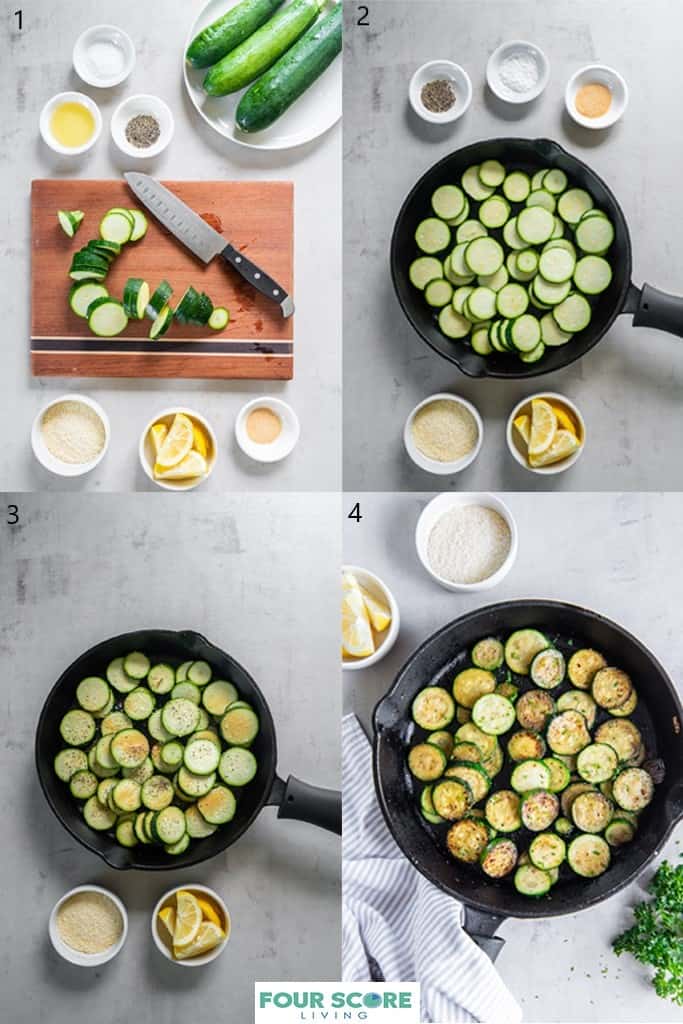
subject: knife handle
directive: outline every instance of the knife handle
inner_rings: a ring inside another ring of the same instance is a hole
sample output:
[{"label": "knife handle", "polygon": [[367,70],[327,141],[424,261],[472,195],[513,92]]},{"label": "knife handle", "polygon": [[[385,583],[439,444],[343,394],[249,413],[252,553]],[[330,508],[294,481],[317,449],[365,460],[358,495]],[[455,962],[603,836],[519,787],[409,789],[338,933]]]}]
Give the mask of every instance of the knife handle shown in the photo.
[{"label": "knife handle", "polygon": [[280,305],[283,315],[286,319],[294,313],[294,302],[283,288],[233,246],[229,243],[221,254],[222,258],[259,292]]}]

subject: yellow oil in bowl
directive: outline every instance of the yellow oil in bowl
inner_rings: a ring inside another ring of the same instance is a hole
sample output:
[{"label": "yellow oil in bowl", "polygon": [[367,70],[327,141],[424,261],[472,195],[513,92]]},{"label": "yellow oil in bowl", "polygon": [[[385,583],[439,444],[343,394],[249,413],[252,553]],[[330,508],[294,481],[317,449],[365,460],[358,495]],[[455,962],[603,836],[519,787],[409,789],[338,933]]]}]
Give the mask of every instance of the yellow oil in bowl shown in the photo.
[{"label": "yellow oil in bowl", "polygon": [[64,148],[75,149],[85,145],[91,140],[96,130],[96,123],[92,112],[84,105],[75,101],[66,101],[57,106],[52,115],[50,123],[50,130],[55,140]]}]

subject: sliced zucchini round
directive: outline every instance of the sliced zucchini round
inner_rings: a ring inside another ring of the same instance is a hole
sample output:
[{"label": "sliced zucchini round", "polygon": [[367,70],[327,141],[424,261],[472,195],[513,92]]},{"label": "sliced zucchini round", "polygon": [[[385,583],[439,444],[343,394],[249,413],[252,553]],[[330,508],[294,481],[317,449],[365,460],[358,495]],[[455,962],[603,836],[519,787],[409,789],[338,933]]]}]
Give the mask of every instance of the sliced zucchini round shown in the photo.
[{"label": "sliced zucchini round", "polygon": [[441,730],[450,724],[455,714],[455,703],[448,691],[439,687],[427,687],[418,694],[412,703],[412,716],[417,725],[429,731]]}]

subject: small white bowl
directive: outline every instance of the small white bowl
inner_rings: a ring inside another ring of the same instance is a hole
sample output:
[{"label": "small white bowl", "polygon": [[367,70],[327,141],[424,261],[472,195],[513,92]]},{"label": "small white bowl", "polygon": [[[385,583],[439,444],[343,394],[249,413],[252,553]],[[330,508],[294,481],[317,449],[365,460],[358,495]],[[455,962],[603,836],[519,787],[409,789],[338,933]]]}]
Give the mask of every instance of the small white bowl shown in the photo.
[{"label": "small white bowl", "polygon": [[[439,475],[449,475],[459,473],[472,463],[478,455],[482,446],[484,430],[483,422],[477,409],[467,400],[459,396],[449,393],[437,393],[426,398],[415,407],[407,418],[404,429],[404,445],[412,461],[419,467],[427,472]],[[425,406],[437,400],[447,400],[459,405],[468,410],[476,422],[478,434],[478,439],[473,449],[459,460],[448,462],[442,462],[429,458],[422,453],[415,443],[412,434],[412,425],[417,412]]]},{"label": "small white bowl", "polygon": [[[64,395],[52,400],[42,407],[33,422],[31,434],[31,442],[34,454],[36,458],[44,468],[56,475],[64,477],[78,477],[91,471],[100,463],[107,451],[110,440],[110,425],[108,417],[103,408],[94,400],[84,395],[74,393]],[[43,438],[42,431],[42,419],[49,409],[67,401],[79,402],[91,408],[102,422],[105,432],[105,443],[100,453],[90,462],[73,464],[61,461],[50,452]]]},{"label": "small white bowl", "polygon": [[[545,54],[536,44],[523,40],[511,40],[504,43],[492,53],[487,63],[486,76],[489,87],[496,96],[505,102],[516,104],[528,103],[538,97],[545,89],[548,83],[550,75],[550,64]],[[527,56],[532,58],[536,63],[539,73],[537,82],[533,87],[525,92],[517,92],[506,85],[501,78],[501,68],[504,61],[509,58],[517,56]]]},{"label": "small white bowl", "polygon": [[[417,69],[411,79],[409,87],[409,100],[414,111],[421,119],[434,124],[444,124],[454,122],[462,116],[470,105],[472,97],[472,85],[468,74],[459,64],[446,60],[435,60],[426,63]],[[428,82],[445,78],[450,81],[457,100],[449,110],[442,112],[433,112],[427,109],[421,99],[421,91]]]},{"label": "small white bowl", "polygon": [[[170,491],[191,491],[205,482],[212,473],[216,463],[217,453],[217,442],[215,432],[207,420],[200,414],[193,410],[181,407],[163,409],[149,421],[140,437],[138,453],[141,465],[148,478],[162,489]],[[203,477],[191,479],[185,481],[159,480],[155,478],[153,470],[155,462],[155,453],[150,435],[150,431],[153,425],[161,421],[170,427],[175,415],[182,413],[202,427],[210,439],[210,449],[207,459],[207,472]]]},{"label": "small white bowl", "polygon": [[[164,894],[157,903],[153,911],[151,921],[151,928],[153,940],[160,953],[169,961],[179,967],[200,967],[212,962],[224,951],[230,939],[231,931],[231,921],[229,912],[222,898],[213,890],[205,886],[193,883],[175,887]],[[158,923],[158,913],[181,890],[208,896],[219,908],[224,918],[226,937],[223,942],[207,953],[187,960],[176,960],[169,945],[159,932]]]},{"label": "small white bowl", "polygon": [[[96,143],[101,135],[103,122],[99,108],[89,96],[79,92],[71,91],[57,94],[47,101],[41,112],[39,124],[40,133],[46,145],[56,153],[66,156],[76,156],[81,155],[90,150]],[[95,131],[89,140],[80,147],[65,147],[54,136],[51,129],[51,118],[56,108],[60,105],[68,102],[78,103],[87,108],[93,116],[95,123]]]},{"label": "small white bowl", "polygon": [[[95,967],[103,965],[111,960],[118,954],[125,943],[128,931],[128,917],[126,909],[120,899],[112,892],[96,885],[83,885],[75,888],[66,893],[55,905],[50,915],[48,927],[49,935],[53,948],[62,958],[75,965],[83,967]],[[61,906],[70,898],[82,892],[88,892],[99,893],[107,897],[117,908],[121,916],[123,927],[122,933],[118,942],[103,952],[94,954],[87,954],[74,949],[67,944],[61,937],[57,924],[57,914]]]},{"label": "small white bowl", "polygon": [[[433,498],[422,511],[416,526],[415,539],[418,557],[428,574],[443,587],[453,592],[473,592],[491,589],[502,581],[510,571],[516,559],[518,550],[518,532],[515,520],[506,504],[495,495],[488,493],[442,493]],[[431,531],[444,514],[454,507],[477,505],[491,508],[505,520],[510,530],[510,549],[504,562],[494,574],[484,580],[474,583],[455,583],[440,576],[432,569],[428,556],[428,544]]]},{"label": "small white bowl", "polygon": [[[111,125],[111,135],[116,146],[124,155],[136,159],[149,159],[160,155],[169,145],[174,135],[175,126],[172,112],[166,103],[157,96],[140,94],[126,98],[117,108],[112,116]],[[126,127],[132,118],[144,114],[153,116],[159,124],[160,136],[154,145],[144,148],[132,145],[126,138]]]},{"label": "small white bowl", "polygon": [[[608,128],[621,119],[628,105],[628,88],[624,79],[617,71],[607,66],[599,64],[593,64],[582,67],[570,78],[565,91],[565,103],[567,111],[576,123],[589,129],[598,130]],[[576,107],[576,97],[579,90],[585,85],[592,83],[602,84],[608,87],[612,95],[612,102],[608,112],[601,117],[589,118],[579,113]]]},{"label": "small white bowl", "polygon": [[[235,436],[240,449],[250,458],[263,463],[275,463],[287,457],[297,444],[300,436],[300,426],[298,418],[291,406],[277,398],[264,396],[248,402],[240,411],[235,424]],[[260,444],[252,441],[247,432],[247,420],[250,413],[257,408],[268,408],[279,417],[282,423],[282,429],[275,441],[269,444]]]},{"label": "small white bowl", "polygon": [[[508,447],[515,460],[528,471],[541,475],[554,475],[564,472],[576,463],[581,456],[585,447],[586,433],[585,422],[580,411],[572,401],[562,394],[545,391],[529,396],[518,403],[512,411],[508,419],[506,427],[506,439]],[[566,407],[576,420],[579,428],[579,438],[581,444],[577,451],[562,461],[545,467],[533,467],[529,465],[522,441],[514,427],[514,420],[523,413],[530,414],[532,400],[536,398],[544,398],[562,405]]]},{"label": "small white bowl", "polygon": [[394,646],[400,629],[400,614],[398,605],[392,593],[384,582],[378,576],[366,569],[357,566],[343,565],[342,572],[352,573],[361,585],[374,597],[388,605],[391,613],[391,623],[384,632],[375,635],[379,641],[378,645],[374,653],[365,658],[356,658],[342,659],[342,666],[343,670],[353,671],[369,667],[384,658]]},{"label": "small white bowl", "polygon": [[[79,77],[88,85],[99,88],[109,88],[119,85],[129,77],[133,70],[136,60],[135,47],[129,35],[117,26],[106,24],[91,26],[81,34],[75,44],[73,52],[73,66]],[[115,72],[107,72],[105,68],[97,66],[97,48],[114,48],[119,52],[121,59],[121,68]]]}]

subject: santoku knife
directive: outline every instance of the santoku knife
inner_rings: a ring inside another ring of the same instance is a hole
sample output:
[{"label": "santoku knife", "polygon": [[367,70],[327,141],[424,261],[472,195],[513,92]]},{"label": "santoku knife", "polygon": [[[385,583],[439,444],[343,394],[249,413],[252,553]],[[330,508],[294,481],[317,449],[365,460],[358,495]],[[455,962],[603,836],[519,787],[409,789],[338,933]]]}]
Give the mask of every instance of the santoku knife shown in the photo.
[{"label": "santoku knife", "polygon": [[279,304],[284,317],[290,317],[294,311],[294,301],[281,286],[241,253],[220,234],[206,223],[201,217],[165,187],[148,175],[135,172],[127,172],[124,176],[128,184],[139,200],[157,219],[161,224],[200,259],[206,264],[219,255],[258,291]]}]

